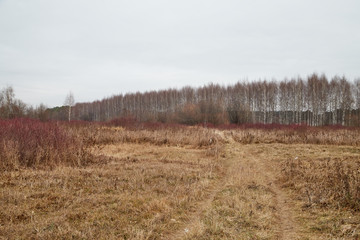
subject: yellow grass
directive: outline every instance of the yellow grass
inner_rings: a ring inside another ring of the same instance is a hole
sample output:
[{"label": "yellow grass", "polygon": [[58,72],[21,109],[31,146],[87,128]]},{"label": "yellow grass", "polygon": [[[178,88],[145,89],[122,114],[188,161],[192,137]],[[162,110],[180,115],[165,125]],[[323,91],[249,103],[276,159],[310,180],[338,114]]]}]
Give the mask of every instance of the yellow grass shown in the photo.
[{"label": "yellow grass", "polygon": [[[317,199],[319,189],[316,182],[312,183],[306,180],[315,172],[305,166],[318,166],[323,159],[340,160],[347,162],[344,166],[352,166],[352,180],[359,176],[360,172],[355,172],[360,153],[360,147],[350,145],[315,145],[299,143],[279,143],[283,133],[269,132],[257,133],[259,137],[257,143],[251,141],[244,143],[238,139],[246,133],[193,128],[173,130],[148,130],[134,131],[107,128],[84,134],[84,139],[93,139],[89,149],[95,160],[86,166],[80,167],[60,166],[52,170],[19,169],[0,173],[0,239],[354,239],[359,238],[360,224],[359,211],[349,205],[342,205],[334,198],[327,199],[327,204],[322,204]],[[296,175],[291,175],[289,169],[296,157]],[[323,183],[322,187],[332,188]],[[281,136],[276,141],[275,134]],[[360,198],[354,198],[355,204]],[[317,177],[320,182],[325,180]],[[319,174],[315,176],[329,176]]]},{"label": "yellow grass", "polygon": [[186,222],[188,214],[195,211],[198,202],[206,198],[208,189],[221,175],[221,162],[207,154],[205,150],[160,146],[154,146],[147,144],[121,144],[105,146],[98,154],[102,154],[101,160],[85,168],[72,168],[64,167],[51,171],[44,171],[24,170],[17,172],[8,172],[1,175],[0,222],[0,236],[28,239],[32,237],[39,238],[51,238],[55,236],[59,238],[83,238],[138,239],[159,238],[179,228],[182,223]]}]

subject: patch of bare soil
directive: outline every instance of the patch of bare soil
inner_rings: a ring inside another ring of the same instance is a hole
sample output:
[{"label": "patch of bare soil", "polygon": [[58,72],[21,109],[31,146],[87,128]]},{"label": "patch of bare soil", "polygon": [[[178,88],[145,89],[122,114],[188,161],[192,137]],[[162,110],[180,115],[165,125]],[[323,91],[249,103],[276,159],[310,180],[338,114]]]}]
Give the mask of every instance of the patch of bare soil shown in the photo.
[{"label": "patch of bare soil", "polygon": [[291,199],[279,187],[275,185],[271,188],[275,194],[276,200],[276,208],[278,213],[279,219],[278,226],[279,230],[279,239],[296,239],[298,238],[297,227],[298,229],[297,224],[294,219],[294,212],[292,209],[293,207],[291,203]]}]

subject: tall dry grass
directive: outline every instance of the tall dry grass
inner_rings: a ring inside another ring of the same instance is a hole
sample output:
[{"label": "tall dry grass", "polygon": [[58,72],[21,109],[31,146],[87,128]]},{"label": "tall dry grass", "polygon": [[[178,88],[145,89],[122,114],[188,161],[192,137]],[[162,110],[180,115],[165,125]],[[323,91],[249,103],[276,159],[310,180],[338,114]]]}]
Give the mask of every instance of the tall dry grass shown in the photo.
[{"label": "tall dry grass", "polygon": [[173,127],[143,126],[128,128],[109,126],[105,124],[93,124],[81,122],[73,122],[69,123],[61,122],[42,122],[37,120],[23,119],[16,119],[12,120],[4,120],[0,121],[0,170],[11,170],[30,167],[39,169],[52,168],[61,164],[76,166],[81,166],[91,161],[95,160],[91,152],[90,147],[118,143],[132,143],[143,144],[147,143],[160,146],[162,145],[175,146],[189,146],[199,148],[207,148],[210,155],[219,155],[221,150],[221,139],[213,130],[197,127],[187,127],[179,126]]},{"label": "tall dry grass", "polygon": [[232,136],[234,140],[240,143],[246,144],[259,143],[274,143],[297,144],[316,144],[343,145],[360,146],[360,129],[342,129],[320,128],[304,128],[286,129],[242,129],[226,131],[227,134]]},{"label": "tall dry grass", "polygon": [[208,156],[207,149],[192,149],[191,147],[159,146],[152,144],[117,143],[104,146],[95,150],[103,157],[94,163],[81,168],[67,167],[59,167],[49,171],[26,169],[22,171],[10,171],[0,175],[0,238],[34,239],[166,239],[173,232],[180,229],[187,222],[188,218],[198,207],[199,203],[208,197],[213,186],[222,176],[223,167],[222,161],[214,156]]},{"label": "tall dry grass", "polygon": [[136,143],[140,144],[144,143],[148,143],[156,145],[183,146],[189,145],[190,146],[199,148],[212,146],[222,141],[222,138],[216,134],[214,130],[197,127],[166,128],[158,129],[145,129],[131,130],[120,127],[92,126],[78,129],[79,135],[83,136],[85,142],[90,145],[98,145],[120,143]]},{"label": "tall dry grass", "polygon": [[310,207],[311,205],[340,207],[346,207],[356,211],[360,211],[360,157],[329,158],[309,159],[288,159],[283,162],[282,177],[284,185],[295,189],[300,192],[300,193]]}]

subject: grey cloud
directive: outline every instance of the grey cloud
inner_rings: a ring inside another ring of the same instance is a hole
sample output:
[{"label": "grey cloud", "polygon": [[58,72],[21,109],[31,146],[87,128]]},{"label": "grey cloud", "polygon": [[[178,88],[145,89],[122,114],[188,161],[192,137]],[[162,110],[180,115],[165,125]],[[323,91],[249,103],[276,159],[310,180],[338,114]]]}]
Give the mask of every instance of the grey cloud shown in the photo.
[{"label": "grey cloud", "polygon": [[73,91],[77,101],[90,101],[114,94],[132,91],[142,91],[188,85],[199,86],[212,81],[227,84],[243,79],[278,78],[306,75],[315,71],[329,75],[344,74],[351,78],[360,76],[360,70],[357,65],[360,53],[360,32],[359,1],[351,0],[338,1],[282,0],[207,1],[201,0],[168,1],[164,0],[145,1],[111,0],[102,1],[84,0],[50,0],[0,0],[0,86],[12,84],[18,97],[29,103],[36,105],[44,102],[51,106],[61,105],[69,89]]}]

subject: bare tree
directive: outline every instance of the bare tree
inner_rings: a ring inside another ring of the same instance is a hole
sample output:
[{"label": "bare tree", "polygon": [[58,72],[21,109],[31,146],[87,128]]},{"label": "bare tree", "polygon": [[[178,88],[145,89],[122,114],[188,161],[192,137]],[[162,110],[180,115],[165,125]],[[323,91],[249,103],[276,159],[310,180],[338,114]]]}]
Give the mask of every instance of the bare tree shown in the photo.
[{"label": "bare tree", "polygon": [[[344,78],[335,77],[330,80],[324,75],[319,75],[315,73],[304,79],[299,78],[289,80],[285,79],[281,81],[270,81],[260,80],[252,82],[239,82],[234,85],[224,87],[217,84],[209,84],[199,88],[187,87],[180,89],[171,89],[141,93],[130,93],[118,95],[89,103],[82,103],[74,105],[74,96],[70,93],[67,97],[65,103],[67,107],[62,110],[60,116],[59,111],[47,111],[52,119],[62,119],[66,118],[73,119],[79,119],[91,121],[105,121],[115,118],[130,117],[140,121],[179,122],[189,124],[196,124],[202,122],[207,122],[216,124],[231,123],[239,124],[248,123],[278,123],[282,124],[305,123],[316,126],[331,124],[360,125],[360,79],[353,83]],[[11,91],[6,94],[0,94],[0,103],[7,102],[7,95],[11,96]],[[0,113],[7,113],[6,108],[0,109]]]},{"label": "bare tree", "polygon": [[354,101],[353,97],[351,93],[351,86],[350,84],[344,76],[343,76],[340,81],[341,87],[341,105],[340,103],[342,118],[341,123],[344,127],[344,125],[349,125],[348,123],[350,118],[351,110],[352,105]]},{"label": "bare tree", "polygon": [[353,93],[355,100],[355,111],[357,120],[356,121],[356,125],[359,126],[360,124],[360,78],[357,78],[355,81],[353,89],[354,89],[354,95]]},{"label": "bare tree", "polygon": [[9,119],[19,117],[24,117],[26,113],[27,109],[27,105],[20,100],[15,98],[15,94],[13,88],[11,87],[6,87],[0,91],[0,118],[4,118]]},{"label": "bare tree", "polygon": [[75,102],[74,96],[72,92],[69,92],[65,99],[64,104],[64,105],[68,107],[68,120],[70,123],[71,119],[71,108],[74,106]]}]

